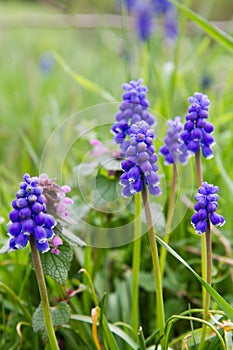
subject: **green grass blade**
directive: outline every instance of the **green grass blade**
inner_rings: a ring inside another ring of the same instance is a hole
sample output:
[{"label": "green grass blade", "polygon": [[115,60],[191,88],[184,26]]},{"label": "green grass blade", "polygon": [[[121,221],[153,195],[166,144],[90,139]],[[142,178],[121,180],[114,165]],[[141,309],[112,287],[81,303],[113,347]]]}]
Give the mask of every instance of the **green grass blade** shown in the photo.
[{"label": "green grass blade", "polygon": [[8,286],[1,282],[0,283],[0,290],[2,290],[6,292],[14,301],[19,307],[23,313],[26,319],[30,321],[31,321],[31,316],[29,312],[25,306],[24,306],[22,301]]},{"label": "green grass blade", "polygon": [[107,91],[88,79],[77,73],[73,71],[69,65],[67,65],[67,64],[61,56],[61,55],[56,52],[53,52],[54,56],[56,60],[67,74],[73,78],[76,82],[84,88],[90,91],[99,95],[104,99],[109,102],[116,102],[116,99]]},{"label": "green grass blade", "polygon": [[228,174],[228,173],[224,167],[224,166],[221,159],[219,152],[216,152],[215,157],[216,162],[222,175],[223,180],[224,180],[227,185],[229,191],[233,194],[233,183],[231,179]]},{"label": "green grass blade", "polygon": [[220,295],[219,295],[217,291],[208,284],[203,278],[199,276],[185,260],[175,251],[169,246],[160,238],[157,235],[156,238],[160,244],[164,246],[168,251],[171,254],[187,268],[193,273],[193,274],[200,282],[209,293],[215,300],[220,307],[231,320],[233,320],[233,309],[230,304],[226,302],[224,298]]},{"label": "green grass blade", "polygon": [[[139,348],[139,346],[122,330],[118,327],[110,323],[107,323],[110,331],[114,334],[118,336],[123,340],[134,350],[140,349]],[[92,324],[92,318],[89,316],[74,314],[72,315],[71,316],[71,320],[73,320],[87,323]]]},{"label": "green grass blade", "polygon": [[209,35],[215,40],[221,44],[229,49],[233,50],[233,38],[222,30],[204,18],[176,0],[169,0],[180,10],[190,19],[194,22],[200,27]]}]

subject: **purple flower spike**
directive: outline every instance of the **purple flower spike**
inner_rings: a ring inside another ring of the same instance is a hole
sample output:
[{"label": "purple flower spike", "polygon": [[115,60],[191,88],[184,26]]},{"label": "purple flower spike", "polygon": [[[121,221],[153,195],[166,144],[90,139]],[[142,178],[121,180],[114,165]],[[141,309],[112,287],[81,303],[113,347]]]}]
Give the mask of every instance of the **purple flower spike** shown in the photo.
[{"label": "purple flower spike", "polygon": [[184,126],[184,132],[180,135],[185,144],[187,148],[191,153],[195,153],[202,149],[202,153],[204,157],[208,159],[213,157],[213,152],[211,148],[215,144],[214,137],[210,134],[214,131],[214,126],[210,123],[207,120],[209,112],[209,108],[210,102],[207,96],[201,93],[195,92],[193,97],[189,97],[190,106],[188,109],[188,113],[186,116],[186,122]]},{"label": "purple flower spike", "polygon": [[218,195],[216,194],[219,190],[218,186],[215,186],[206,182],[203,182],[202,186],[198,189],[198,193],[194,197],[197,202],[194,207],[196,213],[192,217],[191,221],[197,233],[201,234],[206,231],[207,227],[208,219],[215,226],[222,226],[225,224],[225,220],[223,216],[218,214],[215,212],[218,206]]},{"label": "purple flower spike", "polygon": [[140,40],[145,41],[149,39],[152,33],[153,29],[153,13],[151,5],[148,3],[143,2],[138,4],[136,10],[135,9],[136,20],[136,24],[135,22],[137,32]]},{"label": "purple flower spike", "polygon": [[[10,225],[8,229],[8,233],[11,238],[9,244],[10,249],[15,250],[24,248],[27,244],[29,240],[29,236],[33,235],[35,239],[37,249],[44,253],[49,250],[49,244],[48,240],[52,238],[54,234],[52,228],[55,224],[55,220],[53,216],[46,213],[46,197],[42,193],[42,189],[39,185],[39,179],[36,177],[31,177],[28,173],[23,176],[24,182],[20,182],[20,189],[16,194],[16,199],[11,203],[14,209],[10,212],[9,217],[12,223]],[[48,233],[48,228],[52,229]]]},{"label": "purple flower spike", "polygon": [[164,144],[160,149],[160,154],[164,156],[166,166],[167,165],[173,164],[178,161],[183,164],[186,164],[189,156],[189,153],[183,141],[180,136],[182,131],[183,131],[183,125],[181,121],[181,118],[177,116],[174,120],[169,119],[167,122],[168,128],[166,137],[164,139]]},{"label": "purple flower spike", "polygon": [[[148,125],[144,120],[130,126],[129,133],[130,139],[128,147],[126,150],[126,154],[128,158],[122,162],[122,168],[124,171],[120,178],[120,184],[124,187],[121,194],[125,197],[129,197],[136,193],[141,192],[143,185],[143,180],[147,186],[148,184],[149,192],[152,194],[157,196],[161,194],[161,190],[159,184],[159,176],[155,173],[157,173],[157,163],[158,158],[154,151],[153,141],[155,137],[153,129],[150,129]],[[132,152],[133,147],[133,156],[131,156]]]},{"label": "purple flower spike", "polygon": [[114,139],[116,143],[120,144],[122,156],[125,156],[126,149],[128,149],[129,144],[126,138],[129,136],[130,128],[133,124],[143,121],[149,126],[151,126],[155,123],[155,119],[151,116],[148,109],[149,107],[149,101],[145,98],[148,90],[146,86],[141,85],[142,79],[137,80],[139,81],[131,81],[128,83],[123,84],[122,88],[126,91],[122,96],[123,100],[119,108],[119,111],[116,116],[116,121],[113,125],[111,130],[114,135]]}]

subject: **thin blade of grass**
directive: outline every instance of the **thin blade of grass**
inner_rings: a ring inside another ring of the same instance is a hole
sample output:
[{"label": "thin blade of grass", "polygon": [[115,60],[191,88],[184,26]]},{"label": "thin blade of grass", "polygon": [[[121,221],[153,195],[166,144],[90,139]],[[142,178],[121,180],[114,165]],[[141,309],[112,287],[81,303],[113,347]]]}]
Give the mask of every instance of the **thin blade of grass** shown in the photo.
[{"label": "thin blade of grass", "polygon": [[[128,344],[134,350],[140,349],[139,348],[139,346],[122,330],[118,327],[110,323],[108,323],[109,330],[114,334],[118,336]],[[72,321],[73,320],[87,323],[92,324],[92,318],[89,316],[74,314],[72,315],[71,316]]]},{"label": "thin blade of grass", "polygon": [[187,268],[188,268],[199,281],[209,293],[215,300],[220,307],[231,320],[233,320],[233,310],[232,306],[228,303],[226,301],[222,296],[218,294],[218,292],[207,283],[202,277],[198,275],[186,261],[175,251],[163,241],[160,237],[156,236],[157,241],[158,239],[159,244],[163,245],[168,251],[171,254]]},{"label": "thin blade of grass", "polygon": [[110,102],[116,102],[116,99],[107,91],[95,83],[84,77],[78,73],[74,72],[71,68],[57,52],[53,52],[53,54],[56,60],[66,73],[70,76],[80,85],[84,88],[90,91],[99,95],[107,101]]},{"label": "thin blade of grass", "polygon": [[176,0],[169,0],[180,10],[190,19],[194,22],[200,27],[209,35],[215,40],[221,44],[229,49],[233,50],[233,38],[222,30],[204,18]]}]

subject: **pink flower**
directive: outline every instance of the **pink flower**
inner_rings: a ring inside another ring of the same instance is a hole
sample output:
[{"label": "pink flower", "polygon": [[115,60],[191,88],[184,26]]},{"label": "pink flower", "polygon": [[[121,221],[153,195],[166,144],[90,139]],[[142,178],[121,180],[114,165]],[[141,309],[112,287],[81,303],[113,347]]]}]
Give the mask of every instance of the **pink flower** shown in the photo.
[{"label": "pink flower", "polygon": [[67,197],[66,198],[66,193],[70,192],[72,190],[71,189],[68,185],[60,186],[55,183],[56,179],[56,178],[49,179],[48,175],[44,173],[42,173],[39,177],[39,183],[40,185],[43,189],[43,194],[46,198],[46,201],[47,211],[52,214],[64,219],[66,217],[69,215],[68,211],[69,205],[73,204],[73,200],[71,198]]},{"label": "pink flower", "polygon": [[98,139],[94,139],[90,141],[90,144],[94,146],[94,149],[91,155],[92,157],[96,157],[100,156],[100,155],[105,153],[109,153],[109,149],[102,144]]},{"label": "pink flower", "polygon": [[59,236],[55,236],[51,242],[52,243],[50,243],[53,248],[52,247],[51,252],[57,255],[61,254],[60,253],[60,250],[57,248],[58,246],[63,244],[63,243],[60,237]]}]

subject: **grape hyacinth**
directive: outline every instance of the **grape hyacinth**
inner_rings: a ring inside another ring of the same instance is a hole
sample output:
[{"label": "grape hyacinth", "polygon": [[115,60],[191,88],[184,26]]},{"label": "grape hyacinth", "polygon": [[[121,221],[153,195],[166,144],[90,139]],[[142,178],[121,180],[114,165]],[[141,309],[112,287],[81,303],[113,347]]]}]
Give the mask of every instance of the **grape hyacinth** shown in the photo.
[{"label": "grape hyacinth", "polygon": [[157,16],[163,14],[167,13],[169,11],[174,8],[174,5],[168,0],[151,0],[152,6],[153,4],[154,11]]},{"label": "grape hyacinth", "polygon": [[138,36],[141,41],[145,41],[149,39],[153,31],[153,15],[151,5],[148,3],[143,2],[138,4],[136,9],[135,12],[135,17],[136,23],[135,21],[136,30],[138,34]]},{"label": "grape hyacinth", "polygon": [[11,223],[8,229],[8,232],[11,238],[9,244],[10,249],[15,250],[24,248],[28,243],[30,235],[33,235],[35,239],[37,249],[43,253],[47,252],[50,249],[49,242],[54,236],[53,228],[56,223],[54,217],[47,213],[46,202],[46,198],[42,193],[43,191],[41,186],[39,186],[39,181],[38,177],[31,177],[28,173],[23,176],[24,181],[20,183],[20,189],[16,192],[16,197],[12,202],[13,210],[10,212],[9,217]]},{"label": "grape hyacinth", "polygon": [[183,164],[186,164],[189,156],[188,150],[183,141],[180,137],[181,133],[183,130],[183,125],[179,116],[178,116],[173,119],[172,121],[170,118],[167,122],[168,128],[166,136],[164,139],[164,145],[161,147],[159,151],[161,155],[165,158],[165,165],[170,165],[175,163],[178,161]]},{"label": "grape hyacinth", "polygon": [[120,110],[116,116],[116,121],[113,125],[111,130],[114,135],[114,139],[116,143],[120,144],[122,155],[123,157],[125,154],[125,152],[129,145],[129,141],[125,139],[129,134],[130,126],[142,120],[149,126],[151,126],[155,123],[155,119],[151,116],[148,110],[149,106],[149,102],[146,98],[146,94],[148,90],[146,86],[141,85],[142,79],[137,80],[139,81],[131,81],[128,83],[123,84],[122,88],[126,91],[122,96],[123,100],[119,108]]},{"label": "grape hyacinth", "polygon": [[210,134],[214,131],[214,126],[209,122],[207,122],[209,108],[210,102],[207,95],[197,92],[195,92],[193,97],[188,98],[191,105],[188,109],[188,113],[186,116],[186,122],[184,126],[184,132],[180,135],[185,144],[188,150],[192,153],[197,153],[201,147],[203,156],[208,159],[213,157],[213,152],[211,147],[215,142],[214,137]]},{"label": "grape hyacinth", "polygon": [[149,128],[148,124],[144,121],[140,121],[130,126],[129,133],[130,138],[128,147],[126,149],[126,159],[122,163],[122,168],[124,172],[120,178],[120,184],[124,187],[121,194],[125,197],[129,197],[138,192],[142,191],[143,180],[147,186],[148,184],[149,192],[153,195],[159,196],[161,193],[159,176],[157,174],[158,169],[157,162],[158,158],[155,153],[155,149],[153,145],[153,141],[155,137],[154,130]]},{"label": "grape hyacinth", "polygon": [[208,224],[208,219],[215,226],[222,226],[225,224],[225,220],[223,216],[216,213],[218,206],[218,197],[217,192],[219,192],[219,187],[213,185],[206,182],[203,182],[202,186],[198,189],[198,193],[194,197],[197,202],[194,207],[196,213],[192,217],[191,221],[197,233],[201,234],[207,230]]}]

